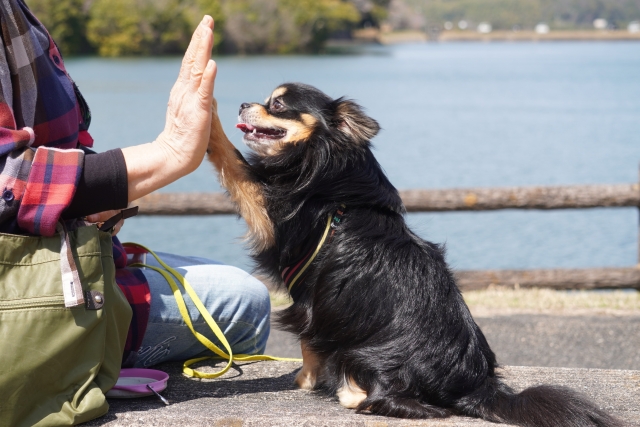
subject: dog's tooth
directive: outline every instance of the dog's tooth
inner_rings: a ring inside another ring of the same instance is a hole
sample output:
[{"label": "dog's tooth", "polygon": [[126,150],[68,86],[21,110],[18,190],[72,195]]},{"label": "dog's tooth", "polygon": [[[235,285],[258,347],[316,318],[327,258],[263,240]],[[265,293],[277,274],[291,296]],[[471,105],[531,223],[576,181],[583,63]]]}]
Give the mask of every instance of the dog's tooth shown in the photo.
[{"label": "dog's tooth", "polygon": [[252,131],[253,134],[255,134],[257,130],[255,127]]}]

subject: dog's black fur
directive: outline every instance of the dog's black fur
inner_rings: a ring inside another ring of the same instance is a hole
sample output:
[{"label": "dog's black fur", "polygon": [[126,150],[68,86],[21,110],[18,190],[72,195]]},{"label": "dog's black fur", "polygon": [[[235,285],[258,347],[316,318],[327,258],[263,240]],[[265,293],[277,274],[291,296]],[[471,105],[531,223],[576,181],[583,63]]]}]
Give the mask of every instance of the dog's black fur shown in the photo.
[{"label": "dog's black fur", "polygon": [[274,227],[274,243],[254,255],[260,271],[281,282],[280,269],[293,263],[316,246],[325,227],[327,217],[345,203],[346,211],[332,241],[326,244],[310,267],[306,279],[291,290],[294,304],[282,312],[279,319],[286,329],[296,334],[320,360],[316,389],[333,396],[342,385],[345,378],[351,378],[368,396],[356,407],[359,411],[402,418],[433,418],[458,414],[529,427],[552,427],[623,426],[622,422],[605,413],[579,394],[567,388],[543,385],[517,393],[502,382],[496,371],[496,358],[465,304],[446,262],[443,247],[416,236],[406,225],[402,201],[371,152],[370,140],[379,130],[378,124],[351,101],[343,99],[334,100],[313,87],[300,84],[286,84],[282,102],[286,104],[286,111],[274,111],[268,101],[263,107],[271,116],[293,121],[300,120],[301,114],[309,114],[317,120],[311,136],[303,142],[286,144],[274,155],[251,154],[246,165],[253,179],[261,183],[268,216]]}]

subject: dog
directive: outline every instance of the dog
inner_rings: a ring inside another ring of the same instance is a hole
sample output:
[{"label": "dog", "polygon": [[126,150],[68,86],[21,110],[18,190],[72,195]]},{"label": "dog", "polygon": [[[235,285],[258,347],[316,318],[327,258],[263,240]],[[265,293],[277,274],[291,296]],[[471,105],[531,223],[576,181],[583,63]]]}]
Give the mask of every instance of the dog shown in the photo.
[{"label": "dog", "polygon": [[543,385],[515,393],[498,376],[496,358],[464,302],[445,260],[443,247],[420,238],[407,227],[403,202],[371,152],[371,141],[381,127],[354,102],[344,98],[333,99],[314,87],[298,83],[281,84],[263,103],[244,103],[240,106],[238,127],[252,153],[245,159],[225,135],[214,106],[208,157],[218,171],[220,180],[248,224],[248,237],[258,271],[287,287],[294,303],[280,314],[279,324],[299,337],[304,361],[295,381],[299,387],[337,397],[341,405],[365,413],[404,418],[443,418],[454,414],[528,427],[618,427],[624,424],[569,388]]}]

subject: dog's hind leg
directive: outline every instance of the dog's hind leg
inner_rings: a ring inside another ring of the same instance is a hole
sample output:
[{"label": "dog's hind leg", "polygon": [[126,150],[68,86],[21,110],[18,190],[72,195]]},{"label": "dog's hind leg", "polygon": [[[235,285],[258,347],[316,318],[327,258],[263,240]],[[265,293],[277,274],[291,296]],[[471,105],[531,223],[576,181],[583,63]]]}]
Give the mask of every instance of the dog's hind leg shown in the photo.
[{"label": "dog's hind leg", "polygon": [[249,237],[256,251],[260,251],[272,245],[274,241],[274,232],[272,223],[268,216],[260,183],[250,175],[250,167],[241,154],[226,137],[217,113],[217,104],[214,98],[212,110],[211,132],[208,147],[208,157],[218,171],[221,184],[225,187],[238,207],[241,215],[247,223],[249,230]]},{"label": "dog's hind leg", "polygon": [[304,341],[301,342],[301,347],[303,359],[303,366],[296,376],[295,381],[299,388],[306,390],[314,390],[317,380],[318,373],[321,367],[319,357],[307,347]]},{"label": "dog's hind leg", "polygon": [[344,379],[342,386],[338,390],[336,394],[338,398],[341,405],[347,408],[352,409],[357,408],[367,397],[367,393],[363,389],[359,387],[351,377],[348,377]]}]

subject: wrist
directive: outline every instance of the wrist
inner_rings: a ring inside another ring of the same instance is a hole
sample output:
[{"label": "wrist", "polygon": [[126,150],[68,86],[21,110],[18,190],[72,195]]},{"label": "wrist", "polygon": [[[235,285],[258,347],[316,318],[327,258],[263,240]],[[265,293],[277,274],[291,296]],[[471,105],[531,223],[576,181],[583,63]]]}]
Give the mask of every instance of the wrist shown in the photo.
[{"label": "wrist", "polygon": [[196,170],[204,157],[204,152],[199,160],[193,154],[180,148],[184,145],[179,139],[172,136],[165,131],[163,131],[152,144],[156,147],[163,160],[162,163],[163,167],[167,168],[167,173],[178,179],[191,173]]},{"label": "wrist", "polygon": [[128,194],[128,201],[131,202],[169,184],[178,179],[183,175],[179,166],[175,164],[175,157],[170,154],[164,144],[157,140],[153,142],[124,148],[123,147],[122,152],[125,160],[127,172]]}]

